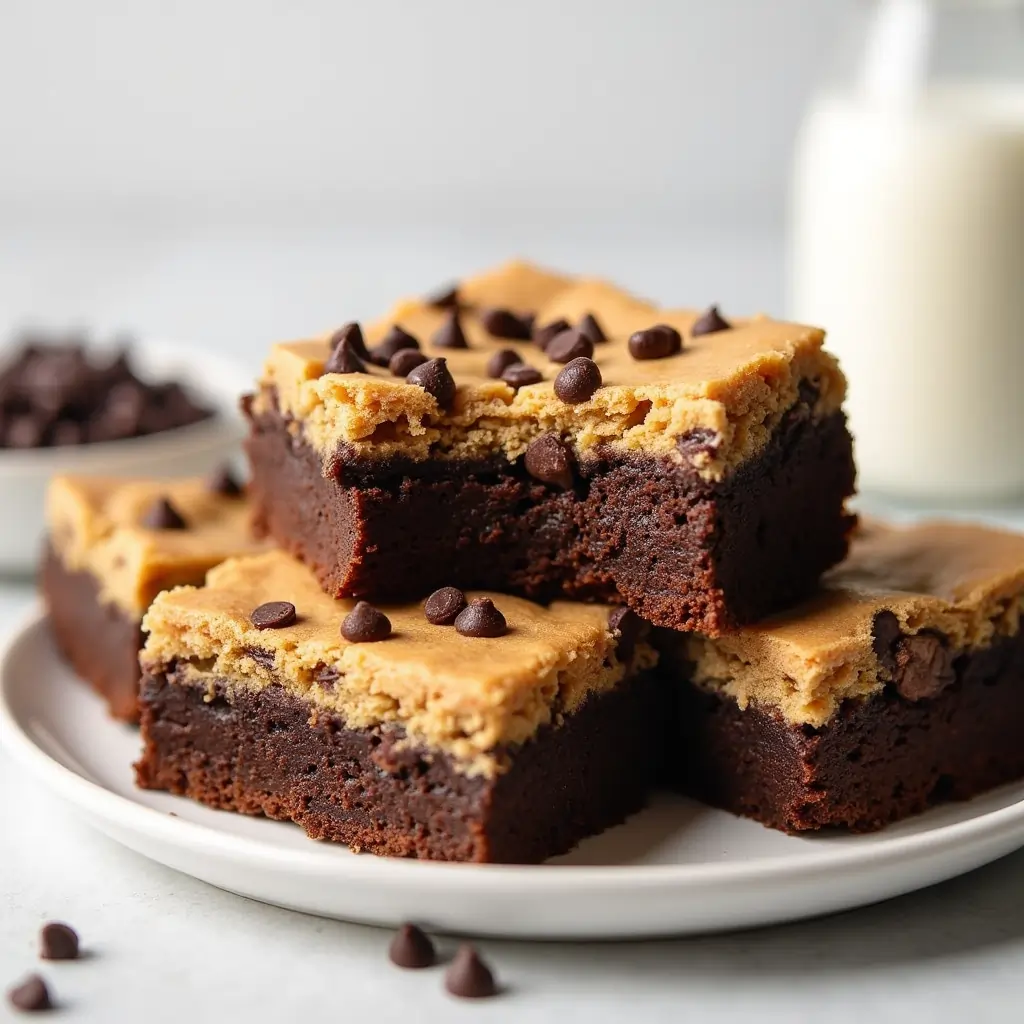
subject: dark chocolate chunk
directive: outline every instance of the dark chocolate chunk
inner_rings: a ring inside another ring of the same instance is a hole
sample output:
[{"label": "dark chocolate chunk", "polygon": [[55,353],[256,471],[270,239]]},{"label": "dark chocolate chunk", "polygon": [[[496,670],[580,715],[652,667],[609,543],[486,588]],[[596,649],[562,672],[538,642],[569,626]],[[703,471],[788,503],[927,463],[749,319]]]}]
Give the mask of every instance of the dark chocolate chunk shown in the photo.
[{"label": "dark chocolate chunk", "polygon": [[419,349],[420,345],[418,340],[395,323],[383,340],[370,351],[369,356],[370,361],[379,366],[386,367],[395,353],[404,349]]},{"label": "dark chocolate chunk", "polygon": [[532,333],[532,337],[535,344],[543,350],[546,349],[547,345],[558,335],[567,330],[571,327],[570,323],[563,318],[559,318],[544,325],[539,327],[535,327]]},{"label": "dark chocolate chunk", "polygon": [[314,680],[325,690],[330,691],[335,685],[342,675],[336,667],[319,663],[314,672]]},{"label": "dark chocolate chunk", "polygon": [[433,966],[436,961],[436,955],[433,943],[427,935],[415,925],[407,923],[401,926],[391,941],[389,948],[389,957],[392,963],[407,969],[421,969]]},{"label": "dark chocolate chunk", "polygon": [[882,610],[875,614],[872,627],[872,644],[873,650],[879,662],[890,675],[895,675],[896,669],[896,645],[901,635],[899,622],[894,613],[888,610]]},{"label": "dark chocolate chunk", "polygon": [[42,927],[40,934],[40,958],[50,960],[69,960],[76,959],[79,954],[79,938],[75,930],[66,924],[58,922],[49,922]]},{"label": "dark chocolate chunk", "polygon": [[357,357],[363,360],[369,360],[370,357],[360,325],[356,322],[350,322],[338,329],[330,338],[330,346],[333,352],[342,342],[347,342],[351,349]]},{"label": "dark chocolate chunk", "polygon": [[543,376],[539,370],[524,363],[520,362],[509,366],[501,373],[501,380],[516,390],[524,386],[535,384],[543,381]]},{"label": "dark chocolate chunk", "polygon": [[506,619],[489,598],[476,598],[462,611],[457,616],[454,622],[456,631],[465,637],[480,638],[493,638],[503,636],[507,631]]},{"label": "dark chocolate chunk", "polygon": [[701,315],[693,325],[690,332],[692,336],[699,336],[730,329],[732,325],[720,315],[717,305],[711,305],[705,313]]},{"label": "dark chocolate chunk", "polygon": [[621,661],[630,661],[634,652],[635,646],[645,627],[643,620],[627,607],[622,606],[612,610],[609,615],[608,624],[611,632],[618,635],[618,642],[617,653]]},{"label": "dark chocolate chunk", "polygon": [[162,496],[154,501],[142,520],[141,525],[149,529],[170,530],[183,530],[188,528],[187,522],[167,498]]},{"label": "dark chocolate chunk", "polygon": [[388,364],[388,368],[392,375],[399,377],[407,377],[412,370],[428,361],[428,357],[420,351],[413,349],[402,349],[393,355]]},{"label": "dark chocolate chunk", "polygon": [[601,373],[596,363],[587,357],[577,357],[569,362],[557,375],[554,382],[554,391],[557,397],[568,404],[578,404],[590,399],[602,383]]},{"label": "dark chocolate chunk", "polygon": [[424,300],[427,305],[440,309],[455,308],[459,306],[460,301],[457,286],[451,285],[428,295]]},{"label": "dark chocolate chunk", "polygon": [[895,658],[896,664],[895,681],[898,692],[907,700],[914,701],[936,697],[941,691],[955,682],[954,658],[943,636],[932,632],[921,632],[914,635],[904,637],[897,642]]},{"label": "dark chocolate chunk", "polygon": [[437,590],[429,596],[424,605],[424,613],[427,620],[434,625],[452,625],[458,616],[467,606],[465,595],[460,589],[452,587],[445,587]]},{"label": "dark chocolate chunk", "polygon": [[531,336],[532,324],[532,316],[521,316],[507,309],[491,308],[481,312],[480,317],[482,324],[491,336],[508,339],[529,340]]},{"label": "dark chocolate chunk", "polygon": [[594,315],[588,312],[581,319],[576,328],[593,343],[598,344],[608,341],[602,328]]},{"label": "dark chocolate chunk", "polygon": [[494,353],[488,361],[486,368],[486,372],[488,376],[495,379],[500,378],[506,369],[511,366],[522,362],[521,356],[516,351],[507,348]]},{"label": "dark chocolate chunk", "polygon": [[467,349],[469,346],[462,328],[459,317],[458,309],[452,309],[445,319],[442,325],[434,335],[431,343],[436,347],[451,349]]},{"label": "dark chocolate chunk", "polygon": [[407,383],[421,387],[435,398],[442,409],[449,409],[456,395],[456,384],[447,366],[446,358],[434,358],[413,369],[406,377]]},{"label": "dark chocolate chunk", "polygon": [[8,998],[12,1006],[19,1010],[27,1012],[33,1012],[49,1010],[53,1005],[47,985],[41,976],[37,974],[31,974],[16,986],[8,990]]},{"label": "dark chocolate chunk", "polygon": [[226,497],[239,497],[245,490],[235,477],[228,465],[222,465],[209,475],[206,482],[207,489],[212,493]]},{"label": "dark chocolate chunk", "polygon": [[680,435],[676,442],[676,446],[680,453],[690,461],[694,460],[697,455],[714,456],[721,442],[721,438],[718,433],[708,428],[698,427]]},{"label": "dark chocolate chunk", "polygon": [[493,973],[486,963],[482,960],[474,947],[469,944],[464,944],[459,949],[445,974],[445,987],[449,993],[458,997],[471,999],[493,997],[498,991]]},{"label": "dark chocolate chunk", "polygon": [[258,630],[285,628],[295,623],[297,616],[294,604],[284,601],[272,601],[260,605],[254,609],[250,615],[250,621]]},{"label": "dark chocolate chunk", "polygon": [[550,360],[560,363],[567,363],[578,357],[592,357],[594,352],[594,345],[592,341],[576,329],[569,328],[554,337],[546,346],[545,353]]},{"label": "dark chocolate chunk", "polygon": [[365,601],[359,601],[344,619],[341,625],[341,634],[347,640],[353,643],[369,643],[383,641],[391,635],[392,628],[390,620],[385,614]]},{"label": "dark chocolate chunk", "polygon": [[530,444],[525,454],[524,463],[527,472],[537,480],[568,490],[574,486],[574,461],[572,453],[566,444],[556,434],[548,434],[537,439]]},{"label": "dark chocolate chunk", "polygon": [[140,432],[154,432],[166,422],[170,422],[170,418],[161,415],[159,409],[147,408],[151,394],[135,381],[124,381],[112,387],[94,417],[90,436],[92,440],[115,440],[132,436]]},{"label": "dark chocolate chunk", "polygon": [[357,373],[367,373],[366,366],[362,359],[356,354],[355,346],[348,339],[342,339],[334,348],[325,364],[324,373],[348,374]]},{"label": "dark chocolate chunk", "polygon": [[273,670],[276,664],[276,655],[274,651],[266,648],[255,646],[247,646],[245,651],[252,660],[263,667],[269,670]]},{"label": "dark chocolate chunk", "polygon": [[661,359],[677,354],[682,350],[682,341],[680,333],[674,328],[668,325],[660,324],[647,329],[635,332],[629,339],[628,346],[631,356],[637,360]]}]

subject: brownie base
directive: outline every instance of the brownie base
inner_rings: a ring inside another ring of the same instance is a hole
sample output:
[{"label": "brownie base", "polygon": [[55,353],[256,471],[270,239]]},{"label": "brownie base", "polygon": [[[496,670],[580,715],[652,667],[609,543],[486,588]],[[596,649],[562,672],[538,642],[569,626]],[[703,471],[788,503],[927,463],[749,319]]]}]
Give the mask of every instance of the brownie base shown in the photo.
[{"label": "brownie base", "polygon": [[[624,603],[654,625],[717,635],[793,604],[811,591],[823,571],[845,558],[852,519],[843,506],[855,483],[851,439],[841,412],[814,422],[806,405],[792,409],[769,447],[720,483],[704,482],[693,469],[667,460],[602,458],[579,468],[571,491],[543,484],[528,475],[522,463],[486,465],[434,460],[423,463],[356,463],[340,455],[328,464],[300,437],[291,436],[285,418],[276,411],[252,417],[247,449],[252,471],[250,490],[256,529],[311,566],[325,590],[332,595],[392,601],[418,600],[440,586],[499,590],[545,602],[557,597]],[[698,436],[682,442],[684,456],[703,442]]]},{"label": "brownie base", "polygon": [[584,838],[618,823],[642,807],[654,782],[663,743],[651,733],[651,722],[664,722],[664,691],[652,677],[639,677],[613,691],[592,697],[559,727],[544,726],[531,741],[508,751],[510,769],[494,778],[464,776],[445,753],[402,748],[400,729],[348,729],[336,715],[324,713],[278,685],[256,692],[220,686],[214,699],[207,702],[205,689],[175,683],[173,671],[169,677],[144,677],[141,692],[143,753],[135,768],[139,786],[179,793],[215,808],[294,821],[312,838],[330,840],[382,855],[456,861],[534,863],[567,851]]},{"label": "brownie base", "polygon": [[908,702],[892,686],[867,699],[845,702],[830,723],[819,729],[789,724],[776,714],[751,706],[741,711],[734,701],[689,685],[681,687],[674,769],[677,785],[698,799],[790,833],[840,825],[854,832],[873,831],[944,801],[966,799],[1024,775],[1024,638],[1021,634],[955,660],[955,681],[934,698]]},{"label": "brownie base", "polygon": [[106,702],[112,717],[128,722],[137,722],[139,717],[138,698],[140,674],[138,655],[144,639],[139,621],[115,606],[101,602],[99,583],[89,572],[69,571],[48,544],[43,555],[40,573],[40,587],[48,610],[51,629],[58,647],[80,677],[86,680]]}]

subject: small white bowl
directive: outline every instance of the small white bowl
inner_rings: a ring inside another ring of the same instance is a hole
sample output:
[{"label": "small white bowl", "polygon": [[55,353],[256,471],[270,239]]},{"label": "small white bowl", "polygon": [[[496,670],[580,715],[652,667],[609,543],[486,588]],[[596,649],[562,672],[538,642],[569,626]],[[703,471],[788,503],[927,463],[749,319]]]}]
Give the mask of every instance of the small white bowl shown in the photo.
[{"label": "small white bowl", "polygon": [[[238,404],[240,394],[252,388],[252,379],[237,364],[176,343],[136,342],[129,351],[133,369],[143,380],[156,383],[175,381],[184,385],[192,396],[217,413],[214,417],[197,423],[136,438],[79,445],[20,450],[0,449],[0,574],[26,574],[34,571],[45,535],[44,502],[48,481],[57,474],[88,474],[133,477],[172,477],[201,475],[236,457],[243,430]],[[97,355],[105,350],[96,346]]]}]

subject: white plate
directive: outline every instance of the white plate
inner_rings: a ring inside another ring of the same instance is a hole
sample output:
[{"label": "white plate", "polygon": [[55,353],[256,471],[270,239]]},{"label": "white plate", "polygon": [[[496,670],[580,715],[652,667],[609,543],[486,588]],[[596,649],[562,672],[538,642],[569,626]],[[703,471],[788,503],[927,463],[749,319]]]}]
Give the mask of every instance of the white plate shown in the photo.
[{"label": "white plate", "polygon": [[497,936],[541,938],[612,938],[694,933],[767,924],[842,910],[908,892],[973,869],[1024,845],[1024,785],[1006,787],[967,804],[950,805],[871,836],[789,837],[685,800],[666,796],[624,825],[586,842],[572,854],[542,866],[458,865],[379,858],[308,840],[296,826],[207,809],[167,794],[143,792],[133,788],[131,764],[138,750],[138,732],[107,719],[101,704],[57,658],[44,617],[38,614],[12,639],[0,665],[4,743],[17,760],[103,832],[142,855],[236,893],[288,908],[341,919],[392,926],[410,918],[440,931]]}]

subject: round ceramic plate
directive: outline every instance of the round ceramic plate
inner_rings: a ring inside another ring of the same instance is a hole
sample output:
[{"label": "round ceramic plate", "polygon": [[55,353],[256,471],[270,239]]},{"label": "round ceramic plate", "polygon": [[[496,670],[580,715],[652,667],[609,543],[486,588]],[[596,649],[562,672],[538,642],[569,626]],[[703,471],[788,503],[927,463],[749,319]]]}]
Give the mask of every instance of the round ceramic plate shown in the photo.
[{"label": "round ceramic plate", "polygon": [[586,842],[569,855],[540,866],[463,865],[378,858],[310,840],[293,825],[209,810],[180,798],[134,789],[131,765],[139,749],[138,732],[108,719],[99,700],[62,664],[52,644],[45,618],[37,614],[12,639],[0,665],[4,741],[12,756],[103,832],[143,855],[235,893],[288,908],[341,919],[392,926],[413,919],[440,931],[507,937],[599,939],[693,933],[761,925],[832,912],[892,897],[968,871],[1024,845],[1024,785],[1005,787],[967,804],[950,805],[872,835],[793,838],[683,799],[666,796],[624,824]]}]

